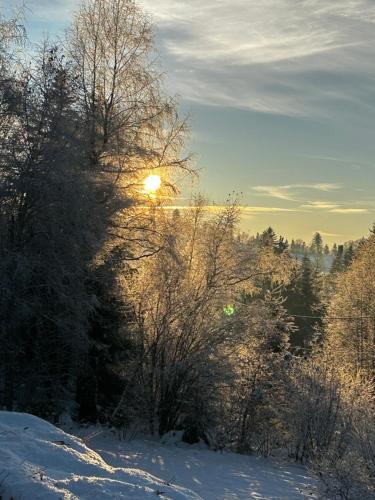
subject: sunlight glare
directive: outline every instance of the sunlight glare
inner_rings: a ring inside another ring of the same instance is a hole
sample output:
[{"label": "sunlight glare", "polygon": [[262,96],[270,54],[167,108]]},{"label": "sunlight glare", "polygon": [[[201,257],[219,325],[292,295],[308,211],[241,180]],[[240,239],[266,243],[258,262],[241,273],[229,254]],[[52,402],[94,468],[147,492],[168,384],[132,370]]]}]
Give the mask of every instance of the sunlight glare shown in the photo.
[{"label": "sunlight glare", "polygon": [[161,183],[161,179],[159,175],[149,175],[144,181],[144,187],[146,192],[151,193],[155,193],[160,187]]}]

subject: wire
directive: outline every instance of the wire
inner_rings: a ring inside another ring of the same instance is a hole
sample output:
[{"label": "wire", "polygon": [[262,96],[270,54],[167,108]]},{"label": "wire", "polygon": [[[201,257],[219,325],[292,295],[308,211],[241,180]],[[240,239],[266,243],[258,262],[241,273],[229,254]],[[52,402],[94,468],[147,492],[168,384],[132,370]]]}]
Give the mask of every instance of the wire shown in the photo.
[{"label": "wire", "polygon": [[373,317],[369,317],[361,316],[363,317],[357,316],[358,317],[350,316],[345,317],[325,316],[315,316],[301,315],[297,315],[290,313],[290,317],[291,316],[295,318],[316,319],[323,319],[344,320],[359,320],[364,319],[371,320],[375,320],[375,316]]}]

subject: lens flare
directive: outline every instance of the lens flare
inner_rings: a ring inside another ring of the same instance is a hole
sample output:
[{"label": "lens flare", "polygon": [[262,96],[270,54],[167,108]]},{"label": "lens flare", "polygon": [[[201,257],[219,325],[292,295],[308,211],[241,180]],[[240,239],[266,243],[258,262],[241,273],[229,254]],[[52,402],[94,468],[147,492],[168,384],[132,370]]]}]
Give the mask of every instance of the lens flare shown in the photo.
[{"label": "lens flare", "polygon": [[159,175],[149,175],[144,181],[144,188],[146,192],[150,193],[154,193],[160,188],[161,184],[161,179]]},{"label": "lens flare", "polygon": [[223,311],[226,316],[232,316],[235,312],[235,307],[232,305],[226,305],[223,309]]}]

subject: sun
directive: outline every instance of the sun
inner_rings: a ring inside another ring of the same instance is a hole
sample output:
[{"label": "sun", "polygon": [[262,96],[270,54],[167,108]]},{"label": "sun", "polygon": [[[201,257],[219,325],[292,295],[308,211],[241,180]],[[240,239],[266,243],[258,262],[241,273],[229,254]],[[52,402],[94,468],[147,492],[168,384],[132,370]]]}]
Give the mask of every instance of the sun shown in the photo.
[{"label": "sun", "polygon": [[161,184],[161,179],[159,175],[149,175],[144,181],[144,188],[146,192],[150,193],[154,193],[160,188]]}]

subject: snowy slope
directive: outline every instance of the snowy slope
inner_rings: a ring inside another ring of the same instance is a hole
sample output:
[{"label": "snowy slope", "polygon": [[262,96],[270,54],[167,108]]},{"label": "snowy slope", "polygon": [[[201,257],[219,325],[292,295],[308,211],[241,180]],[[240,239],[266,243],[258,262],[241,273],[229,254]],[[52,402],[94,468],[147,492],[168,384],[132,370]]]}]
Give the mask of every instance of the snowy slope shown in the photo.
[{"label": "snowy slope", "polygon": [[192,490],[206,500],[233,500],[248,499],[291,500],[317,498],[314,494],[316,483],[309,475],[304,467],[284,462],[250,456],[245,456],[232,453],[216,453],[210,450],[188,445],[170,440],[167,445],[163,445],[159,442],[144,439],[127,442],[120,442],[116,439],[102,433],[90,440],[90,446],[97,450],[106,461],[114,466],[126,467],[131,466],[140,468],[163,479],[170,484],[178,485]]},{"label": "snowy slope", "polygon": [[129,461],[128,468],[117,468],[109,465],[95,452],[90,449],[78,438],[65,433],[52,425],[36,417],[27,414],[0,412],[0,497],[7,500],[12,496],[15,500],[42,500],[62,499],[66,500],[125,499],[165,498],[176,499],[200,499],[198,495],[182,487],[166,485],[163,481],[152,475],[136,468]]},{"label": "snowy slope", "polygon": [[81,439],[73,436],[36,417],[27,414],[0,412],[0,498],[6,500],[40,500],[44,499],[85,500],[166,498],[175,499],[202,499],[213,500],[268,499],[272,500],[314,498],[314,481],[306,472],[304,468],[274,461],[228,453],[216,453],[201,447],[184,445],[172,437],[164,445],[158,441],[147,440],[119,441],[109,430],[74,429],[75,433],[90,437],[88,443],[95,451],[87,447]]}]

